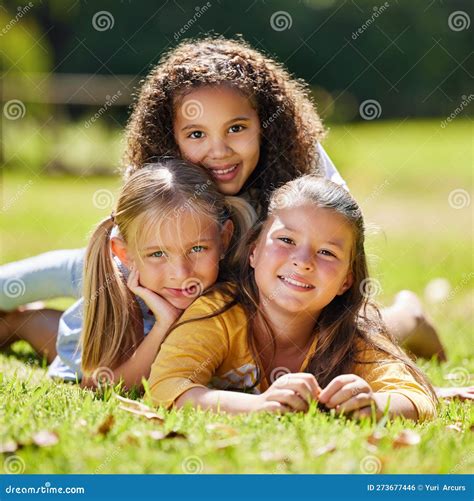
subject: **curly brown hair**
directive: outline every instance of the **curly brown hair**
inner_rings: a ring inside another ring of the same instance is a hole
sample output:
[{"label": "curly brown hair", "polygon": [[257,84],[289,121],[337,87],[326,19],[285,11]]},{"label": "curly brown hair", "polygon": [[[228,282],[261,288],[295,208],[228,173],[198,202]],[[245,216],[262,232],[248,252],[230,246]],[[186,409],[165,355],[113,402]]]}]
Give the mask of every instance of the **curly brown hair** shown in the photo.
[{"label": "curly brown hair", "polygon": [[252,189],[252,199],[258,198],[264,211],[271,191],[302,174],[319,173],[317,145],[326,132],[311,100],[305,83],[292,77],[282,65],[253,48],[241,39],[227,39],[221,36],[209,36],[202,39],[185,41],[164,55],[145,80],[126,129],[125,177],[144,165],[164,155],[180,156],[173,132],[173,118],[177,100],[197,87],[212,85],[229,85],[248,97],[258,113],[261,125],[261,145],[259,163],[241,190],[241,194]]}]

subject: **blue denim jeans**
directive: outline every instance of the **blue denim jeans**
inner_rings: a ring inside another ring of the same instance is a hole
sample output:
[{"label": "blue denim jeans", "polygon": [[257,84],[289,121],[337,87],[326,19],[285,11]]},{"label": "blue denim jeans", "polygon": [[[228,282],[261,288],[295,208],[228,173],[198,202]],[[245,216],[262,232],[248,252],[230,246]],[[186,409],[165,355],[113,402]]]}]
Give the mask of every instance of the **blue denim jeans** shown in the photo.
[{"label": "blue denim jeans", "polygon": [[48,252],[32,257],[0,266],[0,310],[9,311],[14,309],[21,305],[36,301],[60,297],[68,297],[79,298],[82,294],[82,278],[85,249],[60,250]]},{"label": "blue denim jeans", "polygon": [[[79,299],[63,313],[59,322],[56,347],[58,355],[49,367],[48,372],[50,376],[72,381],[81,380],[81,351],[79,342],[82,329],[83,317],[82,278],[85,249],[74,249],[53,251],[4,265],[0,267],[0,310],[9,311],[29,302],[60,297],[70,297]],[[143,301],[137,297],[138,304],[142,310],[144,322],[144,336],[148,333],[155,323],[155,319]],[[128,270],[121,268],[126,277]],[[122,266],[118,260],[117,265]]]}]

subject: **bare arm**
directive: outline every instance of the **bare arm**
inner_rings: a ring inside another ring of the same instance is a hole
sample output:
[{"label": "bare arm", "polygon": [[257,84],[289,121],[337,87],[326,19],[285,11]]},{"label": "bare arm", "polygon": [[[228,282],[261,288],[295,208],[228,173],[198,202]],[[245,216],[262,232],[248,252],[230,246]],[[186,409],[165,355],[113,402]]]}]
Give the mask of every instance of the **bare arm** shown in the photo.
[{"label": "bare arm", "polygon": [[[123,381],[125,388],[132,388],[134,385],[141,386],[142,378],[148,378],[154,360],[164,339],[166,333],[170,325],[156,322],[154,326],[135,351],[123,364],[112,370],[113,376],[113,382]],[[93,376],[84,376],[81,383],[81,387],[97,387],[97,379]]]},{"label": "bare arm", "polygon": [[414,405],[409,398],[395,391],[386,391],[374,392],[366,381],[360,377],[354,374],[346,374],[335,377],[323,390],[320,395],[320,402],[326,405],[327,408],[346,413],[353,412],[356,417],[360,416],[371,415],[371,407],[374,403],[376,412],[378,419],[382,416],[388,404],[388,412],[390,417],[401,416],[409,419],[418,420],[418,413]]},{"label": "bare arm", "polygon": [[264,411],[275,412],[306,411],[311,400],[317,397],[320,389],[313,375],[305,373],[294,373],[274,382],[264,393],[257,395],[221,390],[215,390],[204,387],[193,387],[179,396],[175,403],[176,407],[183,407],[186,403],[191,403],[193,407],[199,407],[204,410],[223,411],[233,414]]},{"label": "bare arm", "polygon": [[[386,407],[388,402],[390,401],[388,411],[389,418],[400,416],[407,418],[407,419],[418,420],[418,413],[415,407],[409,398],[399,393],[393,392],[375,392],[373,395],[373,399],[376,405],[376,409],[383,412]],[[371,410],[367,408],[358,412],[359,415],[371,415]]]}]

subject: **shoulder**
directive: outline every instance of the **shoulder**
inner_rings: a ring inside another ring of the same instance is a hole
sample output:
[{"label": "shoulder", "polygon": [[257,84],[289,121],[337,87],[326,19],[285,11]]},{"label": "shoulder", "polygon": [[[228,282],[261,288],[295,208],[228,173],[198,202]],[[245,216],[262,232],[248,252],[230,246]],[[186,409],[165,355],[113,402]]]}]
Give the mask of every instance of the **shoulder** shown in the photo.
[{"label": "shoulder", "polygon": [[[230,286],[227,291],[219,290],[215,290],[199,297],[185,310],[179,321],[187,331],[213,332],[213,336],[222,335],[227,338],[228,342],[232,343],[234,338],[239,337],[243,328],[246,332],[247,324],[247,317],[244,309],[241,304],[237,303],[233,294],[234,287]],[[199,321],[199,328],[195,325]]]},{"label": "shoulder", "polygon": [[199,297],[186,309],[181,318],[183,320],[192,318],[198,315],[218,314],[222,309],[229,305],[234,301],[233,290],[232,286],[228,286],[228,290],[213,290]]},{"label": "shoulder", "polygon": [[318,141],[316,144],[316,151],[318,155],[318,164],[316,169],[316,173],[325,177],[348,190],[347,184],[339,173],[336,167],[323,147]]}]

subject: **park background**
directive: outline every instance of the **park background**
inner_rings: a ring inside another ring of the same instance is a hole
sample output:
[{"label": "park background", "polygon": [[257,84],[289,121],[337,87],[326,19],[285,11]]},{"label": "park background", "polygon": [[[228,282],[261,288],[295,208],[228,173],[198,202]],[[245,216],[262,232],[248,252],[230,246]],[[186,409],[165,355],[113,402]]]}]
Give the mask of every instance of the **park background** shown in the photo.
[{"label": "park background", "polygon": [[[474,371],[472,222],[473,104],[472,1],[390,1],[384,3],[361,0],[249,1],[105,1],[97,2],[48,0],[25,2],[4,0],[0,6],[1,193],[0,264],[54,249],[83,247],[94,224],[110,213],[120,182],[123,130],[142,79],[166,51],[185,39],[208,33],[242,37],[258,49],[281,61],[294,75],[305,80],[329,132],[324,146],[361,205],[371,230],[368,241],[374,293],[379,303],[389,304],[398,290],[409,288],[421,295],[447,349],[449,362],[419,361],[436,385],[471,385]],[[303,472],[464,473],[474,469],[473,412],[468,403],[442,404],[440,416],[434,423],[416,426],[400,421],[380,427],[381,440],[366,440],[376,429],[375,423],[353,423],[312,412],[305,416],[228,418],[190,411],[168,414],[163,425],[141,420],[118,409],[119,402],[107,393],[100,398],[74,387],[56,385],[45,379],[44,364],[21,342],[0,357],[1,433],[4,467],[7,473],[205,472]],[[415,430],[421,442],[393,451],[393,440],[406,427]],[[62,297],[47,304],[66,309],[72,299]],[[115,423],[104,433],[96,430],[113,414]],[[173,430],[180,433],[159,438],[157,428],[165,434]],[[50,442],[34,438],[43,431]]]}]

